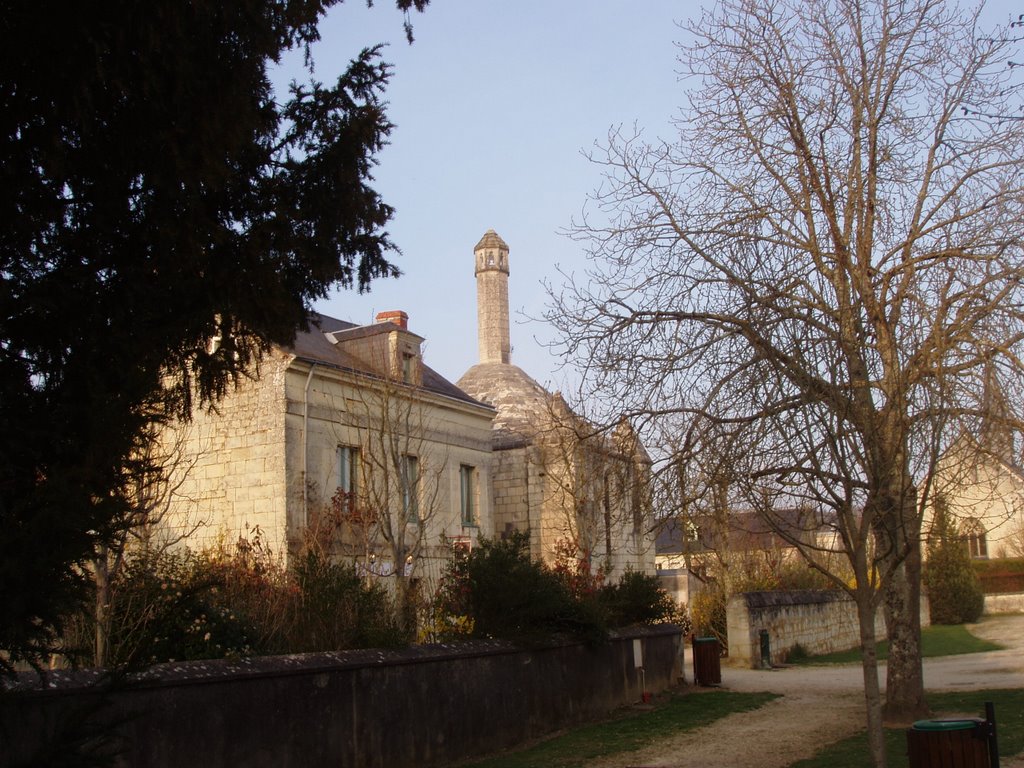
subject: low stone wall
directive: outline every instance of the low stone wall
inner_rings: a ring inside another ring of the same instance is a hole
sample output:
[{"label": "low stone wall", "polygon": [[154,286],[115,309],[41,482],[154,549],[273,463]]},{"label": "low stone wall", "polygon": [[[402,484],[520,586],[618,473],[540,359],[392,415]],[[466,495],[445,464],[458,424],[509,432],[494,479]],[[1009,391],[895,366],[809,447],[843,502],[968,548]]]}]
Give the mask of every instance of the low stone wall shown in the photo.
[{"label": "low stone wall", "polygon": [[984,614],[1013,613],[1024,613],[1024,593],[1004,593],[1002,594],[986,594],[984,604]]},{"label": "low stone wall", "polygon": [[27,673],[0,694],[0,766],[52,764],[74,744],[105,737],[120,753],[113,765],[140,768],[220,767],[273,768],[436,766],[512,746],[640,700],[644,691],[659,692],[676,683],[682,672],[682,639],[679,627],[654,627],[623,633],[598,646],[567,644],[526,651],[496,642],[457,646],[423,646],[395,652],[363,651],[161,665],[146,673],[116,682],[102,679],[98,672],[52,673],[44,683]]},{"label": "low stone wall", "polygon": [[[773,663],[781,663],[797,644],[812,655],[848,649],[860,644],[859,625],[854,601],[842,591],[791,591],[787,592],[754,592],[737,594],[730,599],[727,606],[727,621],[729,645],[729,664],[754,668],[761,668],[760,632],[767,629]],[[880,639],[886,637],[883,614],[880,610],[876,617],[876,634]]]}]

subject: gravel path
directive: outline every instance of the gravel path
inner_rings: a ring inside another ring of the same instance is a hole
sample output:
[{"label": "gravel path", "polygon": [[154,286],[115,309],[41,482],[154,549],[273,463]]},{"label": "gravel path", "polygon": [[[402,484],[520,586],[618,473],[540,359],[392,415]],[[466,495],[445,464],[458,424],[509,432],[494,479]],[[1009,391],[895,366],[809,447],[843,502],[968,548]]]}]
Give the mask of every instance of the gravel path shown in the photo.
[{"label": "gravel path", "polygon": [[[840,740],[862,729],[865,721],[861,667],[791,667],[772,670],[752,670],[724,667],[722,671],[723,688],[739,691],[768,691],[784,694],[780,698],[755,711],[728,716],[707,727],[655,742],[640,751],[590,763],[588,768],[785,768],[797,760],[812,756],[821,745]],[[1003,688],[1024,688],[1024,616],[992,616],[969,628],[973,634],[1003,645],[1006,650],[924,660],[925,685],[928,690]],[[1001,759],[1002,768],[1024,768],[1024,755]],[[687,678],[692,674],[692,662],[687,652]],[[884,686],[884,665],[880,665],[880,678]],[[692,695],[702,695],[702,689],[692,689]]]}]

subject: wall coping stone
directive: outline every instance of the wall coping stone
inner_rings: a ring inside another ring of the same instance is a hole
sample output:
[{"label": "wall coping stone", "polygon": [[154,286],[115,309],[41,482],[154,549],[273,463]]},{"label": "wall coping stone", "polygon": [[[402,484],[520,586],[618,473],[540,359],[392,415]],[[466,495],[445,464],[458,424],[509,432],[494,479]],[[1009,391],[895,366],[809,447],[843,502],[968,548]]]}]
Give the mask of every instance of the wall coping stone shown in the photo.
[{"label": "wall coping stone", "polygon": [[767,591],[742,593],[748,607],[753,609],[789,605],[820,604],[850,600],[851,598],[845,592],[838,590],[792,590],[790,591]]},{"label": "wall coping stone", "polygon": [[[125,673],[103,668],[31,671],[20,672],[13,678],[0,680],[0,691],[32,696],[60,695],[65,692],[84,689],[103,689],[114,685],[139,689],[173,685],[208,684],[218,682],[235,682],[245,679],[284,677],[388,665],[398,666],[428,663],[443,659],[474,658],[521,653],[525,651],[542,651],[584,644],[579,638],[557,638],[526,648],[504,640],[475,639],[457,643],[414,645],[399,649],[364,649],[227,659],[197,660],[156,664],[142,671]],[[638,626],[609,631],[608,641],[681,634],[681,626],[672,624]]]}]

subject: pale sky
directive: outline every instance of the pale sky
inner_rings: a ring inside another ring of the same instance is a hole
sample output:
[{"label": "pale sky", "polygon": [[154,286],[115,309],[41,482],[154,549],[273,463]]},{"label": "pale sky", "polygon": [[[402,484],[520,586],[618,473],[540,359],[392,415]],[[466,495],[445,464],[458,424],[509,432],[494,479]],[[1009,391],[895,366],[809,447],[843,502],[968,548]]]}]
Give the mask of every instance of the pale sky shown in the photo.
[{"label": "pale sky", "polygon": [[[322,41],[314,50],[317,77],[328,82],[360,48],[378,42],[390,43],[383,56],[395,69],[386,97],[395,130],[375,172],[375,187],[397,211],[388,231],[403,252],[395,261],[405,274],[397,280],[376,281],[367,295],[343,290],[315,306],[321,312],[357,323],[370,323],[377,311],[403,310],[410,315],[410,330],[425,337],[425,362],[454,382],[477,361],[475,285],[472,248],[487,229],[494,228],[509,245],[512,361],[551,390],[561,388],[565,375],[543,344],[554,334],[544,323],[528,319],[540,316],[549,300],[541,282],[563,283],[557,268],[579,273],[585,266],[581,245],[560,234],[581,211],[587,197],[600,183],[600,171],[580,154],[605,138],[612,126],[639,124],[650,138],[671,136],[669,120],[684,101],[684,85],[677,81],[676,43],[686,41],[679,23],[699,14],[700,2],[652,0],[433,0],[423,14],[413,13],[415,43],[408,45],[393,0],[377,0],[372,10],[355,0],[333,9],[321,27]],[[1003,0],[989,4],[984,18],[1001,22],[1023,10],[1019,3]],[[297,72],[295,59],[281,67],[281,83]]]}]

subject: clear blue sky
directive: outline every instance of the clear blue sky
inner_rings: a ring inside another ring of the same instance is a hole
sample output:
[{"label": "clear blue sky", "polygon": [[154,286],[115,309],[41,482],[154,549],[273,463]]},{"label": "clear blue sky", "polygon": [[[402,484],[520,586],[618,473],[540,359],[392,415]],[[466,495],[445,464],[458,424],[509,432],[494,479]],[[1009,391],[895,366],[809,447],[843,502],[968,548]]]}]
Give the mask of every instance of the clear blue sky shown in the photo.
[{"label": "clear blue sky", "polygon": [[[489,227],[495,229],[510,246],[513,362],[542,383],[558,389],[565,375],[543,344],[553,336],[549,327],[527,318],[540,316],[548,300],[541,281],[563,282],[556,269],[579,272],[585,267],[580,245],[559,234],[581,210],[587,196],[600,183],[600,171],[580,154],[607,135],[610,126],[640,124],[651,137],[670,135],[669,119],[684,102],[684,86],[677,81],[676,44],[686,38],[677,23],[699,14],[700,3],[659,0],[435,0],[423,14],[412,13],[416,43],[408,45],[393,0],[377,0],[370,10],[359,0],[351,0],[333,10],[321,26],[322,41],[314,50],[317,77],[328,82],[362,47],[379,42],[389,43],[383,58],[395,66],[387,96],[390,118],[397,126],[375,172],[377,190],[397,211],[389,232],[403,252],[396,262],[405,273],[400,279],[376,282],[368,295],[342,290],[316,306],[321,312],[358,323],[371,322],[376,311],[402,309],[410,315],[410,329],[426,338],[425,361],[453,382],[477,361],[475,286],[472,247]],[[984,18],[1001,21],[1024,9],[1024,5],[1003,0],[990,4]],[[298,73],[298,57],[281,67],[281,83]]]}]

